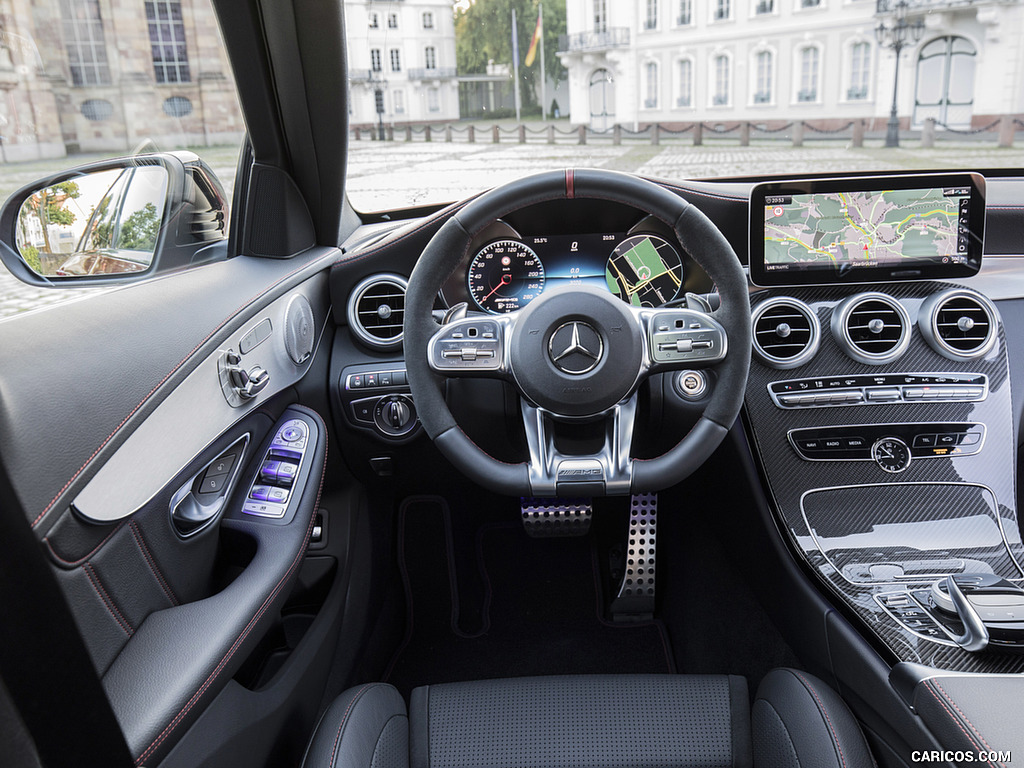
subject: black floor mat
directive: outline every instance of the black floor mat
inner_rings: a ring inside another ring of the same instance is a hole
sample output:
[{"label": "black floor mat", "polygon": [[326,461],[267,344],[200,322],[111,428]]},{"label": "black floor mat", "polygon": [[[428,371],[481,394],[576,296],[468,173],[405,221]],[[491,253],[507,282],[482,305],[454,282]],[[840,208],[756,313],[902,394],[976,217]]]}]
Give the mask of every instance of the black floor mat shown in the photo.
[{"label": "black floor mat", "polygon": [[399,562],[406,594],[408,615],[405,638],[384,677],[406,695],[416,685],[464,680],[533,675],[600,673],[664,673],[676,671],[664,628],[658,621],[624,625],[612,624],[601,618],[603,602],[593,537],[545,539],[531,539],[517,522],[485,522],[476,527],[454,526],[445,500],[434,497],[414,497],[403,503],[399,516]]}]

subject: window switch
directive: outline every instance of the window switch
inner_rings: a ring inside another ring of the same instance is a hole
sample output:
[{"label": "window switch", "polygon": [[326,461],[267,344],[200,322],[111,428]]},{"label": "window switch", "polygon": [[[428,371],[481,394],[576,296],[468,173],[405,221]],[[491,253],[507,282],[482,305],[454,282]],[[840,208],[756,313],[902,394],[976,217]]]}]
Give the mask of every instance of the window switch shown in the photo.
[{"label": "window switch", "polygon": [[276,477],[279,484],[289,486],[293,483],[298,471],[298,465],[286,462],[280,462],[277,470]]},{"label": "window switch", "polygon": [[268,500],[268,491],[271,489],[267,486],[261,485],[255,485],[252,489],[249,495],[250,498],[255,500],[264,501]]},{"label": "window switch", "polygon": [[287,489],[275,487],[269,487],[267,490],[266,500],[273,503],[284,503],[287,501],[289,493]]},{"label": "window switch", "polygon": [[278,478],[278,473],[281,462],[272,460],[268,460],[263,463],[260,470],[260,479],[262,482],[272,484],[276,482]]}]

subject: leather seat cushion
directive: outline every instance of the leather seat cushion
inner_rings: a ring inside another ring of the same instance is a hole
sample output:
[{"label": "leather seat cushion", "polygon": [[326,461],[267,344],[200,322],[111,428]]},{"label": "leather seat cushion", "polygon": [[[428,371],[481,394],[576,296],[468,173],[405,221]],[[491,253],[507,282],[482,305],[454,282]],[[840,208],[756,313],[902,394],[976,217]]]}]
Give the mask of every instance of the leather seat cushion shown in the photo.
[{"label": "leather seat cushion", "polygon": [[568,766],[688,766],[745,768],[752,764],[748,688],[744,678],[733,676],[606,675],[518,678],[425,686],[413,690],[410,705],[410,747],[412,768],[484,768],[513,765],[534,768],[564,768]]}]

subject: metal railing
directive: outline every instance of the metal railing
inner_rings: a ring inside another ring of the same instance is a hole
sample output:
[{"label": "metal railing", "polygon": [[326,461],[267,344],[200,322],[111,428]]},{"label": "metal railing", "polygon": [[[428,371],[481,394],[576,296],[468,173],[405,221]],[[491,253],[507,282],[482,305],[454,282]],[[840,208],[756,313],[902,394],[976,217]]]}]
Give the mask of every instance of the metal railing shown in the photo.
[{"label": "metal railing", "polygon": [[876,14],[892,14],[900,2],[905,2],[907,11],[926,11],[970,7],[995,2],[995,0],[876,0]]},{"label": "metal railing", "polygon": [[408,70],[409,78],[413,80],[428,80],[451,79],[456,77],[457,73],[456,68],[452,67],[436,67],[434,68],[414,68]]},{"label": "metal railing", "polygon": [[629,45],[630,39],[630,29],[626,27],[615,27],[602,30],[595,30],[560,36],[558,46],[559,52],[569,52],[590,51],[610,49]]}]

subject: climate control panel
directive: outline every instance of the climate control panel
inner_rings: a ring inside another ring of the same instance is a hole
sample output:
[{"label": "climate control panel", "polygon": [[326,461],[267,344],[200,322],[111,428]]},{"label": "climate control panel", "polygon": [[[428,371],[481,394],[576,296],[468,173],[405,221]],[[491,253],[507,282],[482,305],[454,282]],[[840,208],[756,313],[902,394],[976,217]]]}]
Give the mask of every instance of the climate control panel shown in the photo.
[{"label": "climate control panel", "polygon": [[891,374],[816,377],[772,382],[767,388],[776,407],[786,409],[844,405],[883,405],[896,403],[967,402],[984,400],[988,393],[988,379],[983,374],[931,373],[902,373]]}]

